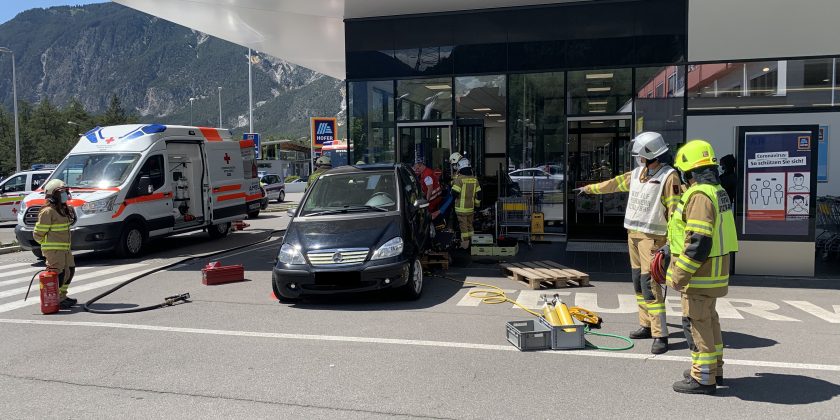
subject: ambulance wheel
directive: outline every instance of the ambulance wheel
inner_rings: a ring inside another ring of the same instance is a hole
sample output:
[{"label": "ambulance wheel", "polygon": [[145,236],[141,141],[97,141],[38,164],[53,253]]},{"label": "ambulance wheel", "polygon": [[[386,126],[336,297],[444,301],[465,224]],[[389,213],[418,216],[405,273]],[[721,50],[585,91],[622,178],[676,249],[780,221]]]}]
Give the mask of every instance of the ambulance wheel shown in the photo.
[{"label": "ambulance wheel", "polygon": [[36,258],[40,260],[45,260],[45,258],[43,255],[42,251],[39,249],[32,249],[31,251]]},{"label": "ambulance wheel", "polygon": [[280,203],[284,202],[285,200],[285,191],[280,191],[279,195],[278,196],[277,202]]},{"label": "ambulance wheel", "polygon": [[409,300],[416,300],[420,298],[423,290],[423,268],[419,258],[416,258],[409,270],[409,278],[406,284],[399,289],[399,292],[404,299]]},{"label": "ambulance wheel", "polygon": [[222,238],[226,236],[230,233],[231,225],[229,221],[228,223],[224,223],[216,225],[213,225],[208,228],[208,233],[212,239],[217,239]]},{"label": "ambulance wheel", "polygon": [[123,230],[116,248],[117,255],[122,258],[134,258],[139,256],[142,252],[146,239],[146,233],[143,227],[136,223],[134,224],[130,224]]},{"label": "ambulance wheel", "polygon": [[247,213],[248,218],[251,219],[255,219],[259,217],[260,211],[259,209]]}]

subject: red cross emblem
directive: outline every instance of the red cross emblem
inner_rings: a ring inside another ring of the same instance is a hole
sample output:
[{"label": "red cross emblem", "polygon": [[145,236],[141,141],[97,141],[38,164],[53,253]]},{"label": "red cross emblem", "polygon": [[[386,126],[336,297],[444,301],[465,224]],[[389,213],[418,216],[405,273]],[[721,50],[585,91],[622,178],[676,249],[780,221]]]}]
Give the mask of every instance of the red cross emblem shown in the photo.
[{"label": "red cross emblem", "polygon": [[17,207],[13,207],[12,209],[12,213],[16,215],[18,212],[18,211]]},{"label": "red cross emblem", "polygon": [[226,153],[225,152],[224,159],[227,165],[228,164],[230,163],[230,158],[231,160],[230,156]]},{"label": "red cross emblem", "polygon": [[116,140],[112,137],[110,137],[105,140],[106,144],[110,144],[114,142]]}]

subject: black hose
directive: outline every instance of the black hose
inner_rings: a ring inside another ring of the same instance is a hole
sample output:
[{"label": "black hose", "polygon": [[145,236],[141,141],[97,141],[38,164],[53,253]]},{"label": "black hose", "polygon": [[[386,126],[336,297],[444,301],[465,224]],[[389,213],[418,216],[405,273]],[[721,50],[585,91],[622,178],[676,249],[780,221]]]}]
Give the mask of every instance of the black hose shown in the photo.
[{"label": "black hose", "polygon": [[118,310],[100,310],[91,308],[90,306],[101,299],[115,292],[125,286],[135,281],[148,276],[188,262],[193,260],[209,258],[241,249],[253,246],[269,241],[278,232],[282,230],[272,230],[267,237],[259,241],[244,245],[207,254],[189,257],[157,268],[150,271],[131,278],[123,282],[86,302],[83,306],[84,310],[91,313],[102,314],[123,314],[140,312],[152,310],[174,305],[176,302],[188,302],[190,297],[189,293],[185,293],[164,298],[164,302],[158,304],[142,307]]},{"label": "black hose", "polygon": [[25,301],[27,300],[33,283],[34,283],[34,279],[42,273],[48,270],[42,270],[37,272],[32,276],[32,277],[26,292],[24,300]]}]

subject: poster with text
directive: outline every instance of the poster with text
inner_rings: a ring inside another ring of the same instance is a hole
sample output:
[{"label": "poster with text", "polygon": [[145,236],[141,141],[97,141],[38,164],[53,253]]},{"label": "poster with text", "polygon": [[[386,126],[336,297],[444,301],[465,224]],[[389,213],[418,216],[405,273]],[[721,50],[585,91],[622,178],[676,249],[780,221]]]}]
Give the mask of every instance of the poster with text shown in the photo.
[{"label": "poster with text", "polygon": [[813,235],[813,207],[811,191],[816,187],[815,179],[812,175],[816,168],[817,140],[818,126],[775,126],[771,127],[739,127],[739,168],[742,184],[739,188],[743,193],[740,197],[742,206],[738,211],[739,233],[742,237],[752,240],[806,240]]}]

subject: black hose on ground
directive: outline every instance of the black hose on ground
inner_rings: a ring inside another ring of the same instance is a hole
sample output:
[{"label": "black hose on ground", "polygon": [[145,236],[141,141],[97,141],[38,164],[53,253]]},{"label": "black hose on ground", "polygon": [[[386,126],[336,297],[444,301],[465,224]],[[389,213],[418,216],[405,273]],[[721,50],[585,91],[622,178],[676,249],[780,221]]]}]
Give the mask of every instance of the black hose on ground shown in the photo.
[{"label": "black hose on ground", "polygon": [[158,304],[142,307],[118,310],[100,310],[91,308],[90,306],[105,297],[135,281],[148,276],[194,260],[208,258],[261,244],[270,240],[274,235],[283,230],[271,230],[266,238],[255,242],[207,254],[189,257],[160,267],[131,278],[125,281],[84,303],[83,308],[87,312],[99,314],[123,314],[141,312],[152,310],[174,305],[178,302],[187,302],[190,297],[189,293],[185,293],[164,298],[164,302]]}]

